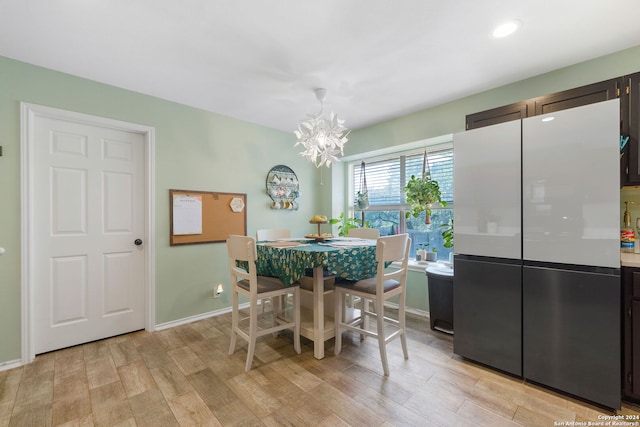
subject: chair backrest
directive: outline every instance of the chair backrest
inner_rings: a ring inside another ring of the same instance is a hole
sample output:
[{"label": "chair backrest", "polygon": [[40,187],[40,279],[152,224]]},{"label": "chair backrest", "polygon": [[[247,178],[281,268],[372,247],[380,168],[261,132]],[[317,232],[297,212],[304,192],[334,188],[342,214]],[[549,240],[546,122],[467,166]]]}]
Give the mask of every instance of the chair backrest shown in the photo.
[{"label": "chair backrest", "polygon": [[[234,284],[241,280],[247,280],[252,283],[257,283],[257,276],[255,264],[257,256],[256,241],[252,236],[230,235],[227,240],[228,255],[231,279]],[[242,261],[247,262],[248,266],[247,270],[237,265],[237,261]]]},{"label": "chair backrest", "polygon": [[348,230],[348,237],[353,237],[367,239],[376,239],[380,237],[380,233],[379,230],[372,228],[353,228]]},{"label": "chair backrest", "polygon": [[274,240],[282,238],[291,238],[291,231],[288,229],[261,229],[256,231],[256,239],[259,241],[270,240]]},{"label": "chair backrest", "polygon": [[[386,280],[391,279],[396,279],[400,281],[402,287],[406,286],[406,280],[408,268],[409,252],[411,244],[411,240],[407,234],[401,234],[397,235],[385,236],[377,239],[376,256],[378,262],[377,283],[379,293],[383,287],[382,283]],[[392,269],[388,272],[385,272],[385,263],[389,262],[400,262],[400,268],[396,269]]]}]

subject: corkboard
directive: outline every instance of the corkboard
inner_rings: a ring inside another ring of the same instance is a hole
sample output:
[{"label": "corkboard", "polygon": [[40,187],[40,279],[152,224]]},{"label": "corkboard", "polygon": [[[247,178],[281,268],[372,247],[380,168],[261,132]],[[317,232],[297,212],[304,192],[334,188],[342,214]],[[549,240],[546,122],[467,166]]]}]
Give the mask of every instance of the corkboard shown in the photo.
[{"label": "corkboard", "polygon": [[[179,245],[205,243],[225,242],[230,234],[246,235],[246,193],[233,193],[198,191],[169,189],[170,199],[170,246]],[[198,228],[192,224],[199,223],[196,213],[194,221],[190,221],[194,217],[188,216],[189,220],[185,226],[185,215],[180,204],[175,205],[180,212],[174,212],[174,203],[180,200],[184,200],[184,196],[193,200],[201,201],[201,229],[201,233],[188,231],[192,227]],[[180,222],[174,224],[174,219]],[[174,225],[177,231],[174,235]],[[232,208],[232,200],[234,203]]]}]

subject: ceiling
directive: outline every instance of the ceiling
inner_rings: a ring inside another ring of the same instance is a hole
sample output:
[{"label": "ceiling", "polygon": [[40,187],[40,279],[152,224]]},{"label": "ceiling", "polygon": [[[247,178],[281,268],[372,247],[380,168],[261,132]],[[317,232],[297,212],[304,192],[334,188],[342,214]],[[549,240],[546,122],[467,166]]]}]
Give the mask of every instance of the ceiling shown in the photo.
[{"label": "ceiling", "polygon": [[[350,129],[356,129],[640,44],[640,3],[636,0],[397,0],[271,0],[0,0],[0,55],[289,132],[308,114],[320,111],[313,89],[321,86],[328,89],[324,112],[335,111]],[[490,34],[494,26],[508,19],[519,19],[523,24],[518,32],[505,39],[494,39]]]}]

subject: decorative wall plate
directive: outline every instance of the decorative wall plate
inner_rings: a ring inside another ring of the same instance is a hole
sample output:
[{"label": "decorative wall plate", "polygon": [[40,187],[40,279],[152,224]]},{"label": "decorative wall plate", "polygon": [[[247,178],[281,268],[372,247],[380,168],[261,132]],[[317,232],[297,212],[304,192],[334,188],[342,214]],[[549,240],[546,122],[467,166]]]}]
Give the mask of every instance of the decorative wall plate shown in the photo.
[{"label": "decorative wall plate", "polygon": [[272,209],[281,209],[298,210],[298,205],[296,200],[299,196],[299,183],[295,172],[287,166],[283,165],[278,165],[271,168],[266,179],[266,191],[272,201],[271,206]]}]

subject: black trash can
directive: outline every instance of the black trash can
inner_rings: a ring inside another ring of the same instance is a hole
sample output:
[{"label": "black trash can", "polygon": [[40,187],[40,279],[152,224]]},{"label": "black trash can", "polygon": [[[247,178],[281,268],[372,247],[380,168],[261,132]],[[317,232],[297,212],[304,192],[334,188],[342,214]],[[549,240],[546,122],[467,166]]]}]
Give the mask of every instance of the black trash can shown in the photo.
[{"label": "black trash can", "polygon": [[428,281],[430,325],[431,329],[450,334],[454,334],[453,315],[453,269],[448,267],[436,264],[436,265],[427,267],[425,271]]}]

